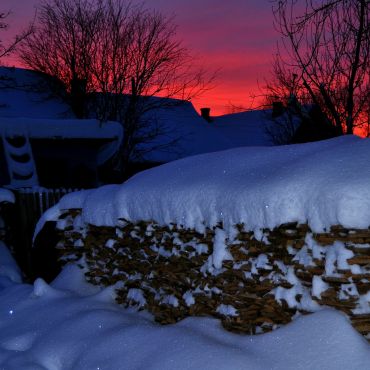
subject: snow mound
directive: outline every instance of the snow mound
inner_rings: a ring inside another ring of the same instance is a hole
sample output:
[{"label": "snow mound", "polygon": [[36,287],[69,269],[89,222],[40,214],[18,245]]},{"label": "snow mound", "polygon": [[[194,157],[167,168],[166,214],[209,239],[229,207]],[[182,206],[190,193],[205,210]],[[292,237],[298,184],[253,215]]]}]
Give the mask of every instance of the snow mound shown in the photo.
[{"label": "snow mound", "polygon": [[275,147],[247,147],[186,158],[140,173],[121,185],[110,185],[90,191],[65,196],[57,206],[44,216],[39,227],[48,219],[55,219],[62,209],[75,208],[82,208],[82,221],[100,226],[105,225],[111,226],[116,225],[119,218],[135,221],[140,220],[154,220],[161,224],[173,223],[202,231],[205,226],[216,226],[220,221],[231,234],[234,224],[244,223],[246,229],[258,231],[263,228],[273,228],[279,225],[290,222],[308,223],[314,232],[321,232],[333,225],[339,224],[349,228],[367,228],[370,224],[370,150],[370,140],[351,136],[347,136],[314,143]]},{"label": "snow mound", "polygon": [[351,326],[347,319],[338,312],[327,310],[299,318],[287,326],[272,333],[256,336],[242,336],[225,332],[217,320],[206,318],[189,318],[175,325],[161,326],[153,322],[149,315],[117,307],[107,293],[103,300],[100,293],[82,297],[66,290],[58,294],[49,288],[41,296],[33,295],[33,286],[19,285],[0,291],[0,367],[8,370],[29,369],[81,370],[102,369],[118,370],[123,369],[132,370],[147,369],[155,370],[178,369],[262,370],[266,369],[285,370],[306,370],[313,369],[342,370],[346,369],[361,370],[367,368],[370,360],[370,350],[368,344]]}]

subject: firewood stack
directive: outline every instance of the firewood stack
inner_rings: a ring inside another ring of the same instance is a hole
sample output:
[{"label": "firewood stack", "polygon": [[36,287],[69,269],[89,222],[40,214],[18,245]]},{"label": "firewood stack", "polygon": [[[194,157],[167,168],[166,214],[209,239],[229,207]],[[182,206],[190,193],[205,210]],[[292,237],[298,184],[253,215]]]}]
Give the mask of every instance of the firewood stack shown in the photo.
[{"label": "firewood stack", "polygon": [[87,269],[85,275],[90,283],[103,286],[116,285],[116,301],[126,306],[136,306],[150,311],[158,322],[165,324],[176,322],[188,316],[212,316],[220,318],[224,327],[234,332],[254,334],[269,331],[289,322],[299,314],[306,314],[319,309],[323,305],[337,309],[345,313],[358,331],[370,340],[370,230],[347,229],[338,225],[323,233],[313,233],[308,226],[294,223],[282,225],[272,230],[263,230],[258,237],[251,231],[246,231],[243,225],[236,225],[234,238],[225,240],[228,257],[223,259],[220,266],[215,263],[214,244],[216,229],[222,230],[222,224],[207,229],[202,233],[175,225],[162,226],[154,222],[132,222],[120,219],[115,228],[81,224],[79,209],[66,210],[57,223],[60,240],[57,246],[62,263],[72,262],[84,264]]}]

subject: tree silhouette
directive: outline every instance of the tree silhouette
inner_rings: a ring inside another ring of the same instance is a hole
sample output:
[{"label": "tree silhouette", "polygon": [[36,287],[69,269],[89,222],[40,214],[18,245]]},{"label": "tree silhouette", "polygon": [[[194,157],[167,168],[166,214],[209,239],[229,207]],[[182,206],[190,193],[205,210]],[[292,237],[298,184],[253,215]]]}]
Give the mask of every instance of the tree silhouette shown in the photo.
[{"label": "tree silhouette", "polygon": [[[7,44],[4,44],[1,38],[0,39],[0,62],[3,57],[7,56],[13,52],[15,51],[16,47],[32,33],[32,25],[29,26],[29,27],[20,34],[16,35],[14,40]],[[0,31],[2,30],[6,30],[8,27],[7,19],[10,14],[9,12],[0,12]]]},{"label": "tree silhouette", "polygon": [[[20,56],[27,67],[57,77],[66,87],[72,108],[80,118],[93,114],[102,121],[109,119],[119,121],[123,127],[124,137],[117,165],[123,172],[129,161],[139,159],[147,152],[155,149],[172,146],[174,139],[154,145],[154,139],[160,135],[164,136],[166,130],[160,123],[147,119],[149,110],[173,104],[173,97],[189,100],[204,90],[212,78],[207,78],[203,70],[194,68],[194,59],[176,38],[176,27],[172,20],[159,13],[123,0],[48,0],[39,7],[34,33],[26,39],[20,51]],[[167,99],[154,99],[155,94]]]},{"label": "tree silhouette", "polygon": [[340,134],[352,134],[355,128],[361,128],[368,127],[369,116],[368,105],[370,98],[370,20],[369,16],[370,2],[366,0],[327,0],[323,1],[309,0],[302,1],[292,0],[276,0],[273,8],[276,27],[282,36],[282,43],[280,43],[273,67],[274,78],[267,86],[268,94],[271,99],[287,99],[292,93],[304,104],[314,104],[325,114],[336,127],[336,132]]}]

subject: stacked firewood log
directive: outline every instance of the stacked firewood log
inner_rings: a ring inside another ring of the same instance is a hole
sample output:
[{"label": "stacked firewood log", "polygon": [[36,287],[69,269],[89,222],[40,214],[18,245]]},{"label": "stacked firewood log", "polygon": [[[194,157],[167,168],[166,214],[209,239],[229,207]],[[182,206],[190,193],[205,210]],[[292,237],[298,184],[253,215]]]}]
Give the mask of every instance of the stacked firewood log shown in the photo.
[{"label": "stacked firewood log", "polygon": [[231,331],[252,334],[266,332],[289,322],[298,315],[313,312],[324,305],[340,310],[350,318],[355,328],[370,340],[370,230],[347,229],[338,225],[323,233],[313,233],[308,226],[294,223],[282,225],[272,230],[263,230],[257,235],[245,229],[244,225],[235,225],[233,237],[225,238],[227,257],[222,260],[220,265],[214,264],[214,243],[216,232],[224,228],[221,224],[200,232],[172,224],[164,226],[152,221],[132,222],[128,220],[118,220],[116,227],[86,225],[81,222],[79,208],[64,211],[57,223],[59,242],[60,258],[63,263],[74,262],[84,266],[89,283],[105,286],[116,285],[117,303],[149,310],[158,322],[165,324],[176,322],[188,316],[212,316],[220,318],[224,327]]}]

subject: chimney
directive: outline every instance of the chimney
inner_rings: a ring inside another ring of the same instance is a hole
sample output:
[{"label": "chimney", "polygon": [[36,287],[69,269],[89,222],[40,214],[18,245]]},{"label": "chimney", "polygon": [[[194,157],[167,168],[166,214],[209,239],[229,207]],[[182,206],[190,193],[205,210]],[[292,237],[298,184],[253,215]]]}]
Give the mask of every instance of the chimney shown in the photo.
[{"label": "chimney", "polygon": [[203,118],[208,122],[211,122],[212,120],[210,114],[210,110],[212,109],[208,108],[200,108],[201,116]]},{"label": "chimney", "polygon": [[284,112],[284,106],[282,102],[280,101],[275,101],[277,102],[273,102],[272,107],[272,117],[274,118],[279,116],[283,114]]}]

